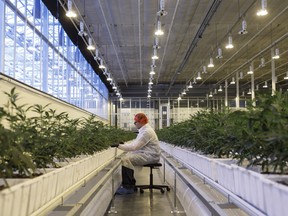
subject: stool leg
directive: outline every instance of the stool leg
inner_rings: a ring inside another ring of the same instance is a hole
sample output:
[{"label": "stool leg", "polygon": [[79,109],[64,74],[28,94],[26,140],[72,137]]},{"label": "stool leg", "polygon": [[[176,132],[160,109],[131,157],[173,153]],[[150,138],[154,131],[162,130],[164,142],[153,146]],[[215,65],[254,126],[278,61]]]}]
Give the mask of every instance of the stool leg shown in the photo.
[{"label": "stool leg", "polygon": [[154,168],[150,167],[150,186],[152,190],[153,184],[153,173],[152,169]]}]

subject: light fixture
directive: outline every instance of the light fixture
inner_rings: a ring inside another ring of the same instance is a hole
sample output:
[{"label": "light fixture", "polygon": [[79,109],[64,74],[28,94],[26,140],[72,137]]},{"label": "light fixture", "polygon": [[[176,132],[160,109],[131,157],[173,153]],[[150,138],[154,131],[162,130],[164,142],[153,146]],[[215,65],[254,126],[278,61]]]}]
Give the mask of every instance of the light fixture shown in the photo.
[{"label": "light fixture", "polygon": [[90,50],[95,50],[95,46],[94,46],[91,38],[88,39],[88,44],[87,49]]},{"label": "light fixture", "polygon": [[241,35],[246,34],[248,33],[247,28],[247,23],[245,19],[242,20],[241,30],[237,33]]},{"label": "light fixture", "polygon": [[196,80],[201,80],[202,78],[200,72],[198,72],[198,77],[197,75]]},{"label": "light fixture", "polygon": [[213,58],[211,56],[210,59],[208,66],[209,68],[214,67],[213,60]]},{"label": "light fixture", "polygon": [[155,49],[154,48],[153,53],[152,59],[156,60],[160,58],[157,56],[157,50]]},{"label": "light fixture", "polygon": [[215,57],[218,59],[223,58],[222,53],[222,49],[219,47],[217,50],[218,55]]},{"label": "light fixture", "polygon": [[120,94],[117,90],[116,95],[119,96],[120,96]]},{"label": "light fixture", "polygon": [[102,60],[101,58],[99,68],[101,69],[105,69],[106,68],[103,62],[103,58]]},{"label": "light fixture", "polygon": [[80,29],[78,33],[79,36],[84,37],[82,36],[87,36],[87,33],[84,28],[84,24],[81,20],[79,26]]},{"label": "light fixture", "polygon": [[212,91],[210,91],[209,96],[209,97],[213,97]]},{"label": "light fixture", "polygon": [[153,67],[151,65],[151,71],[148,73],[151,75],[155,75],[155,72]]},{"label": "light fixture", "polygon": [[186,95],[186,91],[184,90],[183,89],[182,95]]},{"label": "light fixture", "polygon": [[147,84],[152,85],[153,84],[152,79],[149,79],[149,83]]},{"label": "light fixture", "polygon": [[217,94],[218,93],[216,88],[215,90],[214,88],[214,94]]},{"label": "light fixture", "polygon": [[181,100],[181,96],[179,94],[179,98],[178,96],[177,100]]},{"label": "light fixture", "polygon": [[112,89],[114,89],[114,91],[118,89],[117,88],[115,84],[114,83]]},{"label": "light fixture", "polygon": [[203,70],[202,73],[205,74],[207,73],[206,66],[203,66]]},{"label": "light fixture", "polygon": [[260,60],[260,64],[259,67],[265,67],[265,60],[263,56]]},{"label": "light fixture", "polygon": [[95,50],[95,54],[94,59],[95,61],[99,61],[100,59],[99,54],[99,50],[97,47]]},{"label": "light fixture", "polygon": [[253,66],[251,64],[249,67],[249,72],[248,70],[247,74],[251,74],[250,75],[254,73],[253,70]]},{"label": "light fixture", "polygon": [[111,74],[108,74],[107,81],[112,81],[112,79],[110,75]]},{"label": "light fixture", "polygon": [[255,91],[256,89],[258,92],[259,88],[259,85],[257,83]]},{"label": "light fixture", "polygon": [[286,77],[285,75],[284,80],[288,80],[288,72],[286,72]]},{"label": "light fixture", "polygon": [[230,83],[231,84],[235,84],[235,78],[233,76],[232,79]]},{"label": "light fixture", "polygon": [[279,59],[280,57],[279,52],[279,48],[276,48],[275,51],[274,56],[273,54],[272,59]]},{"label": "light fixture", "polygon": [[149,87],[148,92],[152,92],[152,88],[151,90]]},{"label": "light fixture", "polygon": [[257,16],[264,16],[268,14],[267,7],[267,0],[261,0],[261,10],[260,8],[257,12]]},{"label": "light fixture", "polygon": [[164,16],[168,14],[168,13],[167,10],[166,12],[164,8],[165,4],[164,0],[160,0],[160,9],[157,13],[158,16]]},{"label": "light fixture", "polygon": [[155,33],[155,35],[160,36],[164,34],[164,33],[161,28],[161,23],[159,19],[157,22],[157,27]]},{"label": "light fixture", "polygon": [[77,15],[75,11],[73,10],[72,5],[72,0],[68,0],[67,5],[68,11],[67,9],[66,16],[72,18],[78,17],[77,16]]},{"label": "light fixture", "polygon": [[239,74],[239,79],[243,79],[243,73],[242,70]]},{"label": "light fixture", "polygon": [[250,87],[247,93],[249,95],[253,94],[251,92],[251,90]]},{"label": "light fixture", "polygon": [[154,43],[153,48],[156,49],[160,49],[161,48],[159,44],[159,38],[157,37],[154,38]]},{"label": "light fixture", "polygon": [[243,91],[241,96],[245,96],[245,91]]},{"label": "light fixture", "polygon": [[196,84],[197,82],[195,77],[193,77],[193,84]]},{"label": "light fixture", "polygon": [[155,60],[156,59],[152,59],[152,62],[151,67],[155,68],[156,67]]},{"label": "light fixture", "polygon": [[188,88],[193,88],[191,81],[190,82]]},{"label": "light fixture", "polygon": [[149,94],[146,96],[149,98],[151,98],[151,95]]},{"label": "light fixture", "polygon": [[223,85],[220,85],[218,91],[218,92],[222,92],[223,91],[222,86]]},{"label": "light fixture", "polygon": [[119,99],[121,101],[123,101],[122,95]]},{"label": "light fixture", "polygon": [[225,48],[227,49],[231,49],[235,47],[234,46],[232,41],[232,37],[230,34],[228,37],[228,43]]},{"label": "light fixture", "polygon": [[267,80],[266,82],[265,80],[263,87],[264,88],[268,88]]}]

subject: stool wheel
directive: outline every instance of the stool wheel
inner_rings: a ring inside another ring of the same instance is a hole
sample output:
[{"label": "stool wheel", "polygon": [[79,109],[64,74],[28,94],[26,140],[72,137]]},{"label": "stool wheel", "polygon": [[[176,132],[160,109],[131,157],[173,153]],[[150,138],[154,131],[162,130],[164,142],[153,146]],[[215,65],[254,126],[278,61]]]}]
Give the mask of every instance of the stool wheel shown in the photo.
[{"label": "stool wheel", "polygon": [[142,189],[140,189],[140,193],[143,194],[144,192],[144,190]]},{"label": "stool wheel", "polygon": [[168,191],[170,191],[170,188],[168,187],[165,189]]},{"label": "stool wheel", "polygon": [[164,189],[162,189],[160,190],[162,194],[165,192]]}]

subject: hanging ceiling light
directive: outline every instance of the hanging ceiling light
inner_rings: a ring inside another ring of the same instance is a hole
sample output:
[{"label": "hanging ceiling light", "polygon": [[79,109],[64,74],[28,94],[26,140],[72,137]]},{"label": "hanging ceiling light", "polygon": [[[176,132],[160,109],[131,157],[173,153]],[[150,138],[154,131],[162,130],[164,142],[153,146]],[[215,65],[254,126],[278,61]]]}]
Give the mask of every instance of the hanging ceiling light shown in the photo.
[{"label": "hanging ceiling light", "polygon": [[218,59],[223,58],[222,53],[222,49],[219,47],[217,50],[218,55],[215,57]]},{"label": "hanging ceiling light", "polygon": [[209,96],[209,97],[213,97],[212,91],[210,91]]},{"label": "hanging ceiling light", "polygon": [[259,67],[265,67],[265,60],[263,56],[260,60],[260,64]]},{"label": "hanging ceiling light", "polygon": [[188,88],[193,88],[191,81],[190,82]]},{"label": "hanging ceiling light", "polygon": [[213,58],[211,56],[210,59],[208,66],[210,68],[214,67],[213,60]]},{"label": "hanging ceiling light", "polygon": [[155,35],[160,36],[164,34],[164,33],[161,28],[161,23],[159,19],[157,22],[157,27],[155,33]]},{"label": "hanging ceiling light", "polygon": [[154,38],[154,43],[153,48],[156,49],[160,49],[161,48],[159,44],[159,38],[157,37]]},{"label": "hanging ceiling light", "polygon": [[201,80],[202,79],[201,74],[202,73],[198,72],[198,77],[197,75],[196,80]]},{"label": "hanging ceiling light", "polygon": [[241,28],[241,30],[237,33],[241,35],[246,34],[248,33],[247,28],[247,23],[245,19],[243,17]]},{"label": "hanging ceiling light", "polygon": [[249,95],[253,94],[251,92],[251,90],[250,87],[247,93]]},{"label": "hanging ceiling light", "polygon": [[95,54],[94,59],[95,61],[99,61],[100,59],[99,54],[99,50],[97,47],[95,50]]},{"label": "hanging ceiling light", "polygon": [[111,74],[108,74],[107,81],[112,81],[112,79],[110,75]]},{"label": "hanging ceiling light", "polygon": [[153,53],[152,59],[156,60],[160,58],[157,56],[157,50],[155,49],[154,48]]},{"label": "hanging ceiling light", "polygon": [[179,96],[177,99],[177,100],[181,100],[182,99],[180,95]]},{"label": "hanging ceiling light", "polygon": [[92,38],[89,38],[88,40],[88,44],[87,49],[90,50],[95,50],[95,46],[93,45]]},{"label": "hanging ceiling light", "polygon": [[230,83],[230,84],[234,85],[232,84],[235,84],[235,78],[233,76],[232,79]]},{"label": "hanging ceiling light", "polygon": [[243,73],[242,70],[239,74],[239,79],[243,79]]},{"label": "hanging ceiling light", "polygon": [[102,60],[101,58],[99,68],[101,69],[105,69],[106,68],[103,62],[103,58]]},{"label": "hanging ceiling light", "polygon": [[267,7],[267,0],[261,0],[261,10],[260,8],[257,12],[257,16],[264,16],[268,14]]},{"label": "hanging ceiling light", "polygon": [[84,28],[84,24],[81,20],[79,26],[80,29],[78,33],[79,36],[84,37],[82,36],[87,36],[87,33]]},{"label": "hanging ceiling light", "polygon": [[203,66],[203,70],[202,73],[205,74],[207,73],[206,66]]},{"label": "hanging ceiling light", "polygon": [[122,101],[124,100],[122,96],[120,96],[119,100]]},{"label": "hanging ceiling light", "polygon": [[222,86],[223,85],[220,85],[218,91],[218,92],[222,92],[223,91]]},{"label": "hanging ceiling light", "polygon": [[168,14],[168,13],[167,10],[166,12],[164,8],[165,4],[164,0],[160,0],[160,9],[157,13],[158,16],[164,16]]},{"label": "hanging ceiling light", "polygon": [[234,46],[232,41],[232,37],[230,34],[228,37],[228,43],[225,48],[227,49],[231,49],[235,47]]},{"label": "hanging ceiling light", "polygon": [[68,0],[67,5],[68,11],[67,9],[66,16],[72,18],[78,17],[77,16],[77,15],[75,11],[73,10],[72,5],[72,0]]},{"label": "hanging ceiling light", "polygon": [[264,88],[268,88],[267,80],[266,82],[265,80],[263,87]]},{"label": "hanging ceiling light", "polygon": [[150,77],[149,82],[148,84],[150,85],[153,85],[152,79]]},{"label": "hanging ceiling light", "polygon": [[279,49],[280,48],[276,48],[275,51],[274,56],[273,54],[272,59],[279,59],[280,58]]},{"label": "hanging ceiling light", "polygon": [[193,77],[193,84],[196,84],[197,82],[195,77]]},{"label": "hanging ceiling light", "polygon": [[288,80],[288,72],[286,72],[286,77],[285,75],[284,80]]},{"label": "hanging ceiling light", "polygon": [[151,65],[151,71],[148,73],[151,75],[155,75],[155,72],[153,67]]},{"label": "hanging ceiling light", "polygon": [[247,74],[251,74],[250,75],[254,73],[253,70],[253,66],[251,64],[249,67],[249,72],[248,70]]}]

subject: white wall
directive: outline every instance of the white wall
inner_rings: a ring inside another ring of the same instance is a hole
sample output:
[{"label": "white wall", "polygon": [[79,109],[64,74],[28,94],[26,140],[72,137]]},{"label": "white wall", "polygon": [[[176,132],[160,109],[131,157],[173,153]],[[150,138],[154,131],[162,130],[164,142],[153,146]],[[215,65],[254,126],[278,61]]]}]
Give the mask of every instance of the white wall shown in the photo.
[{"label": "white wall", "polygon": [[[72,119],[79,118],[88,117],[92,114],[87,111],[81,109],[66,102],[60,100],[54,97],[32,88],[26,85],[19,82],[0,75],[0,106],[3,107],[7,103],[8,99],[7,95],[4,94],[4,92],[10,92],[13,87],[16,87],[16,92],[19,93],[19,100],[17,104],[20,105],[26,104],[28,105],[38,104],[44,106],[50,103],[49,108],[57,111],[57,113],[66,112]],[[108,121],[99,117],[98,120],[102,121],[105,123]],[[26,116],[33,116],[33,112],[28,112]]]}]

